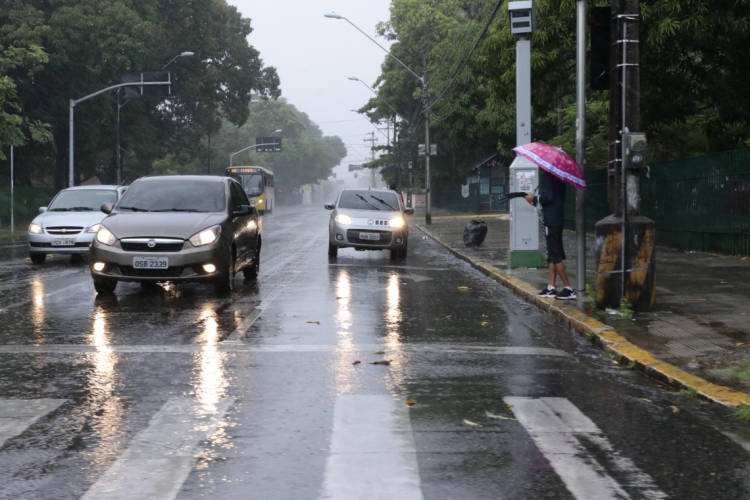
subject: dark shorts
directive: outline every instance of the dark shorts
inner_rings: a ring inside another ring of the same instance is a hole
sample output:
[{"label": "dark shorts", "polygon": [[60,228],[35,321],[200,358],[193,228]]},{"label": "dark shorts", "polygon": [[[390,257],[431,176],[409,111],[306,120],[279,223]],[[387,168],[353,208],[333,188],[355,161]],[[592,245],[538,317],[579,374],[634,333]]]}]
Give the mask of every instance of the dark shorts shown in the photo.
[{"label": "dark shorts", "polygon": [[556,264],[561,262],[567,258],[564,251],[562,238],[563,230],[563,226],[547,226],[545,228],[548,257],[548,263]]}]

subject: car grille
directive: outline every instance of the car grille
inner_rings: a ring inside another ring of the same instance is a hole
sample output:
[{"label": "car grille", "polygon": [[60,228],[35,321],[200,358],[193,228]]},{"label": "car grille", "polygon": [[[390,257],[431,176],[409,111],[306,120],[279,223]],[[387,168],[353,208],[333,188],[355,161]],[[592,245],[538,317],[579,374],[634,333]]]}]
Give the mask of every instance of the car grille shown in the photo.
[{"label": "car grille", "polygon": [[137,269],[130,266],[119,266],[120,272],[124,277],[141,277],[164,278],[177,278],[181,276],[185,268],[182,266],[174,267],[170,267],[166,269]]},{"label": "car grille", "polygon": [[69,235],[78,234],[83,231],[84,227],[62,226],[56,226],[52,227],[46,227],[45,231],[49,234],[60,235]]},{"label": "car grille", "polygon": [[[379,246],[386,246],[390,244],[392,239],[392,231],[384,231],[364,229],[349,229],[347,232],[347,239],[349,243],[370,245]],[[359,235],[361,232],[374,233],[380,233],[380,240],[375,241],[373,240],[369,240],[359,239]]]},{"label": "car grille", "polygon": [[137,243],[121,241],[121,246],[123,250],[137,252],[178,252],[182,250],[184,242],[174,243],[156,243],[153,247],[149,247],[147,243]]},{"label": "car grille", "polygon": [[[49,242],[29,242],[30,247],[43,248],[52,248],[52,244]],[[89,247],[91,243],[85,242],[77,242],[72,246],[77,247]],[[70,244],[65,246],[55,246],[54,248],[71,248]]]}]

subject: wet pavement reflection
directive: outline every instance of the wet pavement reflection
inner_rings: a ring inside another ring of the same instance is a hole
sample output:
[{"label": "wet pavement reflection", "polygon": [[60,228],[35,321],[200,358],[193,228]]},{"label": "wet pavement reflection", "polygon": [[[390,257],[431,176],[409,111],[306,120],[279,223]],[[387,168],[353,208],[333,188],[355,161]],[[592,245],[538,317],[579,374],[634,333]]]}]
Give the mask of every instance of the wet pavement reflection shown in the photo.
[{"label": "wet pavement reflection", "polygon": [[389,252],[340,251],[337,259],[326,256],[327,212],[319,207],[279,207],[262,221],[264,239],[261,275],[257,282],[237,278],[235,293],[222,296],[205,284],[142,286],[121,282],[114,297],[96,297],[86,265],[55,256],[39,267],[25,260],[25,247],[0,246],[0,414],[0,499],[119,498],[384,498],[415,499],[750,498],[747,432],[728,420],[726,410],[677,395],[671,389],[617,365],[582,338],[480,274],[413,229],[407,261],[391,262]]}]

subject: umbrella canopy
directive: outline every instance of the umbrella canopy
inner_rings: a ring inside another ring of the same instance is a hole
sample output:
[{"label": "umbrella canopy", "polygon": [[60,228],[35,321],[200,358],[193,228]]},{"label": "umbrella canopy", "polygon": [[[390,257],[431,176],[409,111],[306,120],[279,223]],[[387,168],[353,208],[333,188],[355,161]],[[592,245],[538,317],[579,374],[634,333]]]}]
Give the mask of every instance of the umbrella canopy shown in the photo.
[{"label": "umbrella canopy", "polygon": [[586,183],[581,169],[575,161],[566,153],[562,149],[543,143],[535,142],[512,148],[516,153],[526,158],[534,163],[544,170],[579,189],[586,189]]}]

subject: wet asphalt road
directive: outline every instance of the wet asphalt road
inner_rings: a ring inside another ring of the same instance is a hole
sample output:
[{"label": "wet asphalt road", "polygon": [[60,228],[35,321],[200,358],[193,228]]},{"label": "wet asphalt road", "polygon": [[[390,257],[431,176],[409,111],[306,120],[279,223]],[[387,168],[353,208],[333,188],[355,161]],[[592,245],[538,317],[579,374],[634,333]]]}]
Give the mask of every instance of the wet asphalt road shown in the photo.
[{"label": "wet asphalt road", "polygon": [[62,257],[34,267],[27,259],[25,247],[0,243],[0,499],[220,498],[225,499],[574,499],[639,498],[713,499],[750,498],[749,449],[722,409],[671,393],[640,374],[618,367],[583,339],[459,261],[412,228],[408,260],[392,264],[388,252],[341,251],[337,260],[326,257],[328,212],[318,207],[280,209],[263,220],[264,242],[260,278],[256,284],[238,279],[232,296],[217,295],[210,286],[184,285],[147,290],[121,282],[114,298],[96,298],[87,266]]}]

